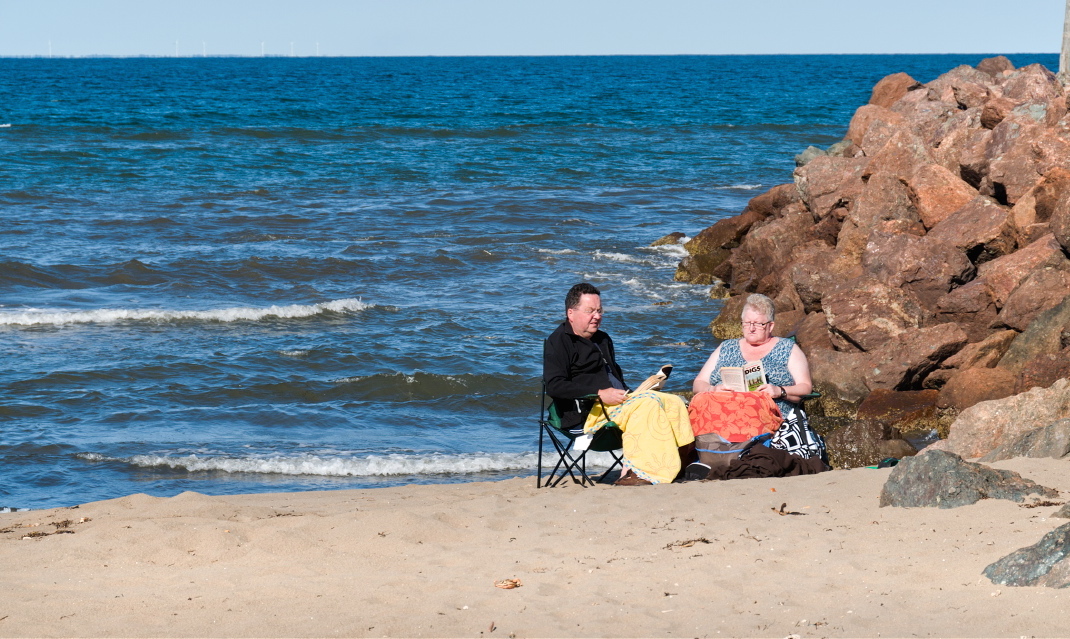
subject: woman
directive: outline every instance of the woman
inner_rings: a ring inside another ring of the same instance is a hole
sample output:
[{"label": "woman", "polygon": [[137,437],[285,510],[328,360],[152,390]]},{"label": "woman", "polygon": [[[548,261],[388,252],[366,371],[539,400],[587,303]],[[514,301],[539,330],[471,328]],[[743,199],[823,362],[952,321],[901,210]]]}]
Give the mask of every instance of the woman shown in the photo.
[{"label": "woman", "polygon": [[[825,456],[824,443],[810,428],[798,404],[801,398],[812,391],[812,381],[806,356],[794,341],[773,336],[775,310],[772,301],[766,295],[752,294],[747,298],[742,314],[743,339],[724,341],[714,350],[694,381],[691,418],[694,433],[716,432],[731,442],[745,441],[740,436],[750,437],[775,430],[770,445],[807,458]],[[767,382],[756,389],[750,406],[735,413],[720,408],[733,400],[735,394],[722,384],[721,367],[740,367],[760,360]],[[715,421],[722,417],[736,423],[711,425],[699,423],[712,414]],[[743,423],[739,423],[743,414],[750,416]],[[726,426],[735,436],[726,436]]]}]

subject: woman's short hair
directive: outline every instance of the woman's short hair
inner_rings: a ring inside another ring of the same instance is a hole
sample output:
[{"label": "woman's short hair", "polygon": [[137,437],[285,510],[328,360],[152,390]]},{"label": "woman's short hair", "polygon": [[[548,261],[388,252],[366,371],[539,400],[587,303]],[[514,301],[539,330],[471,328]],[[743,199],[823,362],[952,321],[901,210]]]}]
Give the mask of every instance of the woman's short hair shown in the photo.
[{"label": "woman's short hair", "polygon": [[768,296],[756,293],[748,296],[742,310],[741,315],[747,312],[748,309],[763,315],[767,321],[775,321],[775,310],[773,302]]}]

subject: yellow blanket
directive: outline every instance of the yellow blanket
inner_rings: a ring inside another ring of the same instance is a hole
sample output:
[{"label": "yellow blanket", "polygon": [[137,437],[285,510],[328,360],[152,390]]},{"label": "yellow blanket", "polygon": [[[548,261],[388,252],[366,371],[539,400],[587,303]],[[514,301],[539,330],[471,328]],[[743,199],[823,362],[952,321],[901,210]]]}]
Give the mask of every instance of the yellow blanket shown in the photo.
[{"label": "yellow blanket", "polygon": [[623,437],[624,466],[640,477],[654,483],[669,483],[680,473],[681,465],[678,448],[694,441],[686,405],[682,399],[675,395],[654,391],[644,391],[630,395],[623,404],[606,407],[608,415],[603,412],[601,403],[596,403],[589,414],[584,426],[584,433],[592,433],[612,421],[621,429]]}]

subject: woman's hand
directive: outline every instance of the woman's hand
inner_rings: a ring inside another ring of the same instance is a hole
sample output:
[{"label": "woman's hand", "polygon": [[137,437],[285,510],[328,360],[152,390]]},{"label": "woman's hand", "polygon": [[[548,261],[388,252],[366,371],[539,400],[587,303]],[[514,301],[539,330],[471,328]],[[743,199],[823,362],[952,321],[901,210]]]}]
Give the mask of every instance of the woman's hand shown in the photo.
[{"label": "woman's hand", "polygon": [[779,399],[786,398],[787,394],[784,388],[780,386],[769,384],[764,384],[755,390],[758,392],[762,392],[768,394],[773,399]]}]

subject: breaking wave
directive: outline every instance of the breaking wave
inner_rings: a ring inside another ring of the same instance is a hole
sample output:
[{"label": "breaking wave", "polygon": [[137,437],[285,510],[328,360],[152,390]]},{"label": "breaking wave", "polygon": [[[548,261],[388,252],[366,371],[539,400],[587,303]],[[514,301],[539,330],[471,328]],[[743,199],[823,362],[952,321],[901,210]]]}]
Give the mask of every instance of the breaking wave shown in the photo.
[{"label": "breaking wave", "polygon": [[[191,472],[212,472],[341,477],[356,477],[467,474],[508,471],[529,471],[535,469],[537,462],[537,453],[469,453],[450,455],[438,453],[426,454],[380,454],[357,457],[329,457],[313,455],[249,457],[209,457],[194,455],[177,456],[167,455],[136,455],[125,458],[114,458],[92,453],[79,453],[77,457],[92,462],[120,462],[141,468],[166,468]],[[588,455],[588,465],[607,467],[611,458],[605,453]]]},{"label": "breaking wave", "polygon": [[261,308],[249,307],[235,307],[204,311],[179,310],[102,309],[86,311],[65,311],[33,310],[0,312],[0,325],[23,326],[56,326],[74,324],[102,324],[131,321],[167,322],[189,320],[216,322],[257,321],[269,318],[289,319],[310,317],[328,312],[340,313],[361,311],[374,306],[354,298],[309,305],[276,305]]}]

